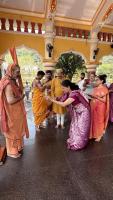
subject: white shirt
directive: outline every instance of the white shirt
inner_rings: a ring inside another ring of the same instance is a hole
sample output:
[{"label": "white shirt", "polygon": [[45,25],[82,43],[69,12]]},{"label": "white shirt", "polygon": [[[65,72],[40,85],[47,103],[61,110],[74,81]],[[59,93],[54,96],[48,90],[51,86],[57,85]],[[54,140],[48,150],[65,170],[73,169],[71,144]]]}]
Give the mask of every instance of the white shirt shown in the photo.
[{"label": "white shirt", "polygon": [[82,91],[84,87],[83,88],[84,83],[84,79],[82,80],[80,80],[77,84]]},{"label": "white shirt", "polygon": [[26,85],[25,88],[25,92],[30,92],[31,89],[29,85]]}]

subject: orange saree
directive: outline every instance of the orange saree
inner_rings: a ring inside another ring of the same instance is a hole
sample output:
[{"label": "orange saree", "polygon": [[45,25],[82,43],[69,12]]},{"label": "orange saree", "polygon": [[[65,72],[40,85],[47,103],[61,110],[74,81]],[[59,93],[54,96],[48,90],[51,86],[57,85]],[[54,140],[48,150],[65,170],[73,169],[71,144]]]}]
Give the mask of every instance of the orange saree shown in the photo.
[{"label": "orange saree", "polygon": [[11,155],[16,155],[23,147],[23,137],[25,134],[28,139],[29,135],[27,124],[26,115],[23,100],[21,100],[17,102],[14,104],[9,104],[7,100],[7,98],[8,94],[11,98],[20,98],[22,95],[22,91],[21,89],[14,79],[11,79],[12,73],[12,71],[15,66],[14,64],[9,66],[5,76],[0,82],[0,120],[1,130],[4,135],[6,139],[6,143],[7,153]]},{"label": "orange saree", "polygon": [[107,101],[103,102],[95,98],[91,100],[91,122],[90,135],[90,139],[94,138],[96,139],[100,137],[102,137],[105,132],[107,126],[109,115],[109,98],[108,89],[104,86],[100,86],[102,87],[97,87],[93,89],[93,91],[92,95],[94,95],[100,97],[105,96]]},{"label": "orange saree", "polygon": [[34,121],[36,126],[38,126],[46,119],[48,112],[48,104],[46,98],[44,97],[44,93],[42,92],[38,86],[38,85],[34,87],[33,90],[32,105],[33,112],[34,116]]}]

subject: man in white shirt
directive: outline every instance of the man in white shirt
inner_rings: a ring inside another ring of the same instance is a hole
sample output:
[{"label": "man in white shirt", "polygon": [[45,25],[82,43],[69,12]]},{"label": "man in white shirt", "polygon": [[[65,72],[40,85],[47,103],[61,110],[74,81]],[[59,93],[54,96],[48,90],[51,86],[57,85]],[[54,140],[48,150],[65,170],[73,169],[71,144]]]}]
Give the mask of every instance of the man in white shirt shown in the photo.
[{"label": "man in white shirt", "polygon": [[82,72],[81,75],[81,79],[77,84],[82,91],[84,88],[84,83],[85,77],[85,73]]},{"label": "man in white shirt", "polygon": [[26,80],[26,84],[24,90],[25,90],[25,94],[27,101],[29,100],[29,96],[31,89],[31,88],[28,82]]}]

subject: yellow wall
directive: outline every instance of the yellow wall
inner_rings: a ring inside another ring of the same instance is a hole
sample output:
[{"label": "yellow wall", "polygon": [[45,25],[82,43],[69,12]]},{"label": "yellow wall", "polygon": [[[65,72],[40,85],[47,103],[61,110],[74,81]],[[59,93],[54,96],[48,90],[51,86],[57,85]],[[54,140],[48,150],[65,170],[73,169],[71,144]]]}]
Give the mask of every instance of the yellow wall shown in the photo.
[{"label": "yellow wall", "polygon": [[[41,34],[41,36],[33,35],[35,36],[28,34],[30,35],[19,33],[12,33],[0,32],[0,54],[2,54],[8,49],[13,46],[19,47],[18,46],[24,45],[30,48],[37,50],[40,55],[44,58],[44,38]],[[80,52],[80,54],[83,54],[87,61],[89,61],[90,55],[90,44],[87,40],[83,42],[75,40],[71,40],[70,38],[65,39],[59,38],[55,38],[54,41],[54,58],[57,59],[63,53],[67,51],[71,51]],[[44,23],[45,19],[31,16],[19,15],[8,13],[4,13],[0,12],[0,17],[12,19],[17,19],[26,21],[30,21],[40,23]],[[56,19],[55,24],[57,26],[61,26],[75,28],[89,30],[91,29],[91,26],[78,24],[66,22],[58,21]],[[102,56],[111,54],[113,51],[113,49],[111,49],[110,45],[106,44],[98,44],[99,52],[97,56],[97,61],[99,61]],[[102,30],[100,31],[111,32],[109,33],[113,32],[113,29],[106,28],[102,28]]]},{"label": "yellow wall", "polygon": [[6,33],[1,32],[0,35],[0,54],[2,54],[8,49],[14,46],[17,47],[22,45],[26,45],[24,46],[37,50],[39,54],[43,57],[44,57],[44,38],[41,36],[35,36],[24,34],[8,33],[4,32]]},{"label": "yellow wall", "polygon": [[69,22],[55,21],[55,25],[57,26],[61,26],[66,27],[79,29],[86,30],[90,30],[91,28],[91,26],[82,24],[78,24]]},{"label": "yellow wall", "polygon": [[54,56],[56,60],[60,55],[61,54],[67,51],[73,51],[82,53],[86,59],[87,61],[89,58],[89,43],[87,42],[83,42],[75,40],[66,39],[62,39],[56,38],[54,41],[54,50],[55,48],[54,52]]},{"label": "yellow wall", "polygon": [[113,52],[113,48],[109,47],[111,46],[107,44],[101,44],[103,43],[99,44],[98,43],[99,52],[97,56],[97,61],[99,61],[103,56],[112,54]]},{"label": "yellow wall", "polygon": [[103,27],[101,30],[101,32],[113,33],[113,28],[111,28]]},{"label": "yellow wall", "polygon": [[[12,33],[0,32],[0,54],[2,54],[6,52],[9,48],[14,46],[18,47],[24,45],[29,48],[34,49],[44,58],[45,47],[44,42],[44,38],[41,34],[41,36],[34,35],[30,35],[18,33]],[[54,57],[56,61],[62,53],[69,51],[74,51],[84,55],[84,56],[86,59],[86,61],[89,61],[90,53],[90,43],[87,41],[82,42],[82,41],[73,40],[68,38],[67,39],[59,38],[55,38],[54,41]],[[97,56],[97,61],[99,61],[104,55],[108,55],[112,53],[113,51],[109,44],[105,44],[101,43],[102,44],[98,44],[99,52]]]},{"label": "yellow wall", "polygon": [[[56,38],[54,41],[54,58],[57,59],[60,55],[61,54],[67,51],[74,51],[79,53],[83,55],[86,59],[86,61],[89,61],[90,59],[90,43],[86,41],[85,42],[77,41],[78,40],[62,39]],[[99,51],[97,57],[96,55],[97,63],[103,56],[112,54],[113,53],[113,49],[110,46],[110,44],[100,43],[98,45]]]}]

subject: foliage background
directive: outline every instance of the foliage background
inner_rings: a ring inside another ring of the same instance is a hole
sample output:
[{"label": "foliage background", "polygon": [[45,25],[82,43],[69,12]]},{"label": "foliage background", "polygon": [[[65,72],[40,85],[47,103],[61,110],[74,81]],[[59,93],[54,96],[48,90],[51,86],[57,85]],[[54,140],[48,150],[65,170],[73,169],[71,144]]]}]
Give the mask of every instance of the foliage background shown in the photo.
[{"label": "foliage background", "polygon": [[[30,82],[31,84],[33,80],[36,75],[37,71],[41,69],[42,70],[44,70],[44,68],[42,60],[37,53],[38,52],[33,51],[33,50],[25,48],[26,47],[22,47],[22,48],[16,50],[17,54],[18,60],[20,67],[23,83],[25,84],[26,81]],[[7,63],[13,63],[11,56],[9,52],[7,52],[6,56],[5,54],[5,59]]]},{"label": "foliage background", "polygon": [[57,70],[59,68],[63,69],[65,75],[69,77],[71,80],[74,75],[75,77],[75,74],[79,74],[78,75],[82,72],[80,71],[85,72],[86,72],[85,62],[84,61],[80,55],[77,55],[72,52],[68,52],[70,53],[65,53],[60,56],[56,65]]},{"label": "foliage background", "polygon": [[113,56],[111,55],[107,55],[109,56],[104,56],[100,61],[103,63],[100,65],[99,66],[97,69],[97,73],[96,71],[97,75],[102,74],[106,74],[107,76],[107,81],[111,83],[113,82]]},{"label": "foliage background", "polygon": [[[24,84],[27,81],[31,83],[36,75],[37,71],[40,70],[44,70],[42,59],[38,54],[37,52],[31,49],[25,48],[26,47],[22,47],[16,50],[21,71],[22,77]],[[68,76],[73,82],[77,82],[80,78],[80,73],[82,72],[86,72],[85,62],[84,62],[83,58],[79,55],[74,54],[73,52],[68,52],[70,53],[65,53],[60,56],[56,65],[56,68],[62,68],[66,76]],[[96,74],[105,74],[108,76],[107,81],[109,82],[113,82],[113,55],[107,55],[109,56],[105,56],[100,60],[102,64],[97,68]],[[13,62],[11,56],[9,52],[7,52],[5,56],[5,59],[7,63],[11,63]]]}]

